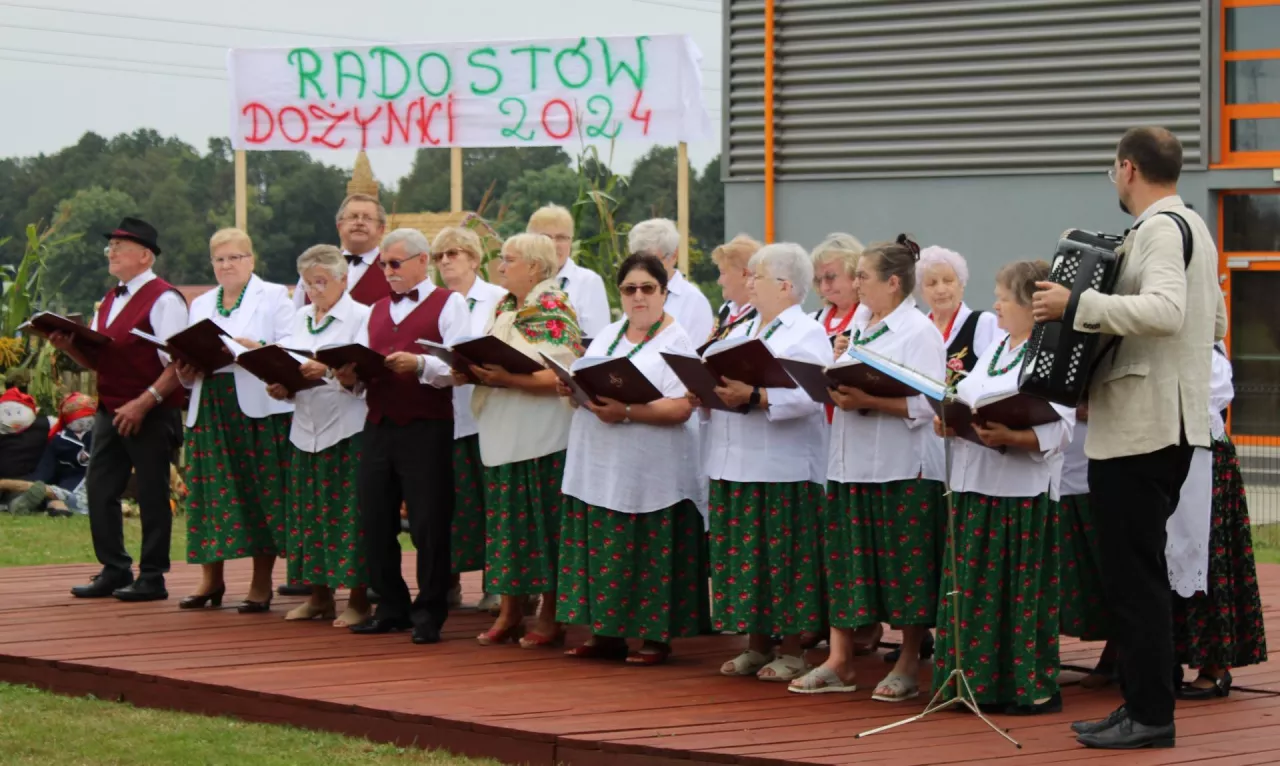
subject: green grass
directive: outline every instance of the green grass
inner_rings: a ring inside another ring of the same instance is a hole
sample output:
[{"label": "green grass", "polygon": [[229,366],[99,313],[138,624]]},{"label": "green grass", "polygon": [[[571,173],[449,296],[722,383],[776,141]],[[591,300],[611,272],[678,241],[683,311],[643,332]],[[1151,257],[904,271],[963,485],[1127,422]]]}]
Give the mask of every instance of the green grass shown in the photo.
[{"label": "green grass", "polygon": [[341,764],[355,766],[497,766],[498,761],[461,758],[446,753],[375,744],[365,740],[283,726],[249,723],[236,720],[145,709],[89,698],[70,698],[0,683],[0,738],[5,766],[112,766],[226,764],[262,766],[327,766]]}]

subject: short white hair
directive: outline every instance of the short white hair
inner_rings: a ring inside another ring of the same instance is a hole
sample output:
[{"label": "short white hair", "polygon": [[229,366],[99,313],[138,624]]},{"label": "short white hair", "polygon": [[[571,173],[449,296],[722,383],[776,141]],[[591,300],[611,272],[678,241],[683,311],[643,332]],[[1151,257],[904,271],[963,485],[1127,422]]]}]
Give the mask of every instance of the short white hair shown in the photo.
[{"label": "short white hair", "polygon": [[958,283],[963,289],[970,277],[965,258],[957,252],[938,246],[930,246],[921,250],[916,266],[916,285],[923,285],[925,273],[930,269],[939,266],[949,266],[955,273]]},{"label": "short white hair", "polygon": [[385,235],[380,245],[380,251],[386,251],[396,245],[403,245],[406,258],[423,254],[427,254],[431,252],[430,244],[425,235],[419,230],[410,228],[399,228]]},{"label": "short white hair", "polygon": [[348,270],[348,263],[340,249],[332,245],[323,244],[310,247],[299,256],[296,263],[299,277],[307,270],[314,267],[324,268],[334,279],[342,279],[346,277]]},{"label": "short white hair", "polygon": [[680,234],[674,222],[664,218],[654,218],[637,223],[628,234],[628,247],[630,254],[647,253],[667,260],[678,252],[680,245]]},{"label": "short white hair", "polygon": [[775,243],[763,247],[752,256],[747,266],[754,271],[758,271],[762,266],[766,268],[770,276],[790,283],[797,303],[803,303],[813,280],[814,267],[808,252],[801,245],[793,243]]}]

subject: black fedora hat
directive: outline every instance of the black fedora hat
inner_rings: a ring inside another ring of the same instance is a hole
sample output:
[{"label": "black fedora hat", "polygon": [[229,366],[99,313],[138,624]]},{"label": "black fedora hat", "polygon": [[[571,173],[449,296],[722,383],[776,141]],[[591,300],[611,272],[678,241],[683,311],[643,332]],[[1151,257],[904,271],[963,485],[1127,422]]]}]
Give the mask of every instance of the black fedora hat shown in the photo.
[{"label": "black fedora hat", "polygon": [[120,239],[132,241],[142,245],[148,249],[155,255],[159,255],[161,250],[157,242],[158,235],[156,229],[148,223],[138,218],[125,217],[114,231],[103,234],[106,239]]}]

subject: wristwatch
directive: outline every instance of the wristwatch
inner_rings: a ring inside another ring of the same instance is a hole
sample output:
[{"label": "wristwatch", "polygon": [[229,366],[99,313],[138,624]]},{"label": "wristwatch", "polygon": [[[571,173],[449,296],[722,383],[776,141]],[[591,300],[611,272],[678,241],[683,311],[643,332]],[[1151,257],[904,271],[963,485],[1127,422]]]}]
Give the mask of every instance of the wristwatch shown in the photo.
[{"label": "wristwatch", "polygon": [[625,408],[625,414],[624,418],[623,423],[631,423],[631,409],[632,405],[627,404]]},{"label": "wristwatch", "polygon": [[761,398],[761,391],[759,387],[753,387],[752,392],[748,401],[748,411],[758,408]]}]

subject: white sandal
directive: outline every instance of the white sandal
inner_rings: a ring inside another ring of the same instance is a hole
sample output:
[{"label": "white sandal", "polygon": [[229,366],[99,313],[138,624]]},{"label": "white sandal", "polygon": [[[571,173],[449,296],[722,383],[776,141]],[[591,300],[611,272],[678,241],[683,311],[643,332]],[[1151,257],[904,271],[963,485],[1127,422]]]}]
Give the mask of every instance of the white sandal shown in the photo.
[{"label": "white sandal", "polygon": [[788,688],[790,692],[800,694],[848,693],[855,692],[859,689],[855,683],[845,683],[834,670],[820,665],[804,675],[792,681]]},{"label": "white sandal", "polygon": [[[770,682],[790,682],[805,673],[810,668],[802,657],[790,655],[779,655],[771,662],[759,670],[756,675],[758,680]],[[771,671],[771,675],[760,675],[767,670]]]},{"label": "white sandal", "polygon": [[748,649],[744,651],[732,660],[721,666],[720,673],[727,676],[747,676],[756,675],[758,671],[769,663],[769,656],[757,651]]},{"label": "white sandal", "polygon": [[[914,699],[919,696],[919,685],[915,679],[905,674],[897,673],[891,673],[878,684],[872,696],[872,700],[891,703],[903,702]],[[888,693],[880,693],[883,688]]]}]

